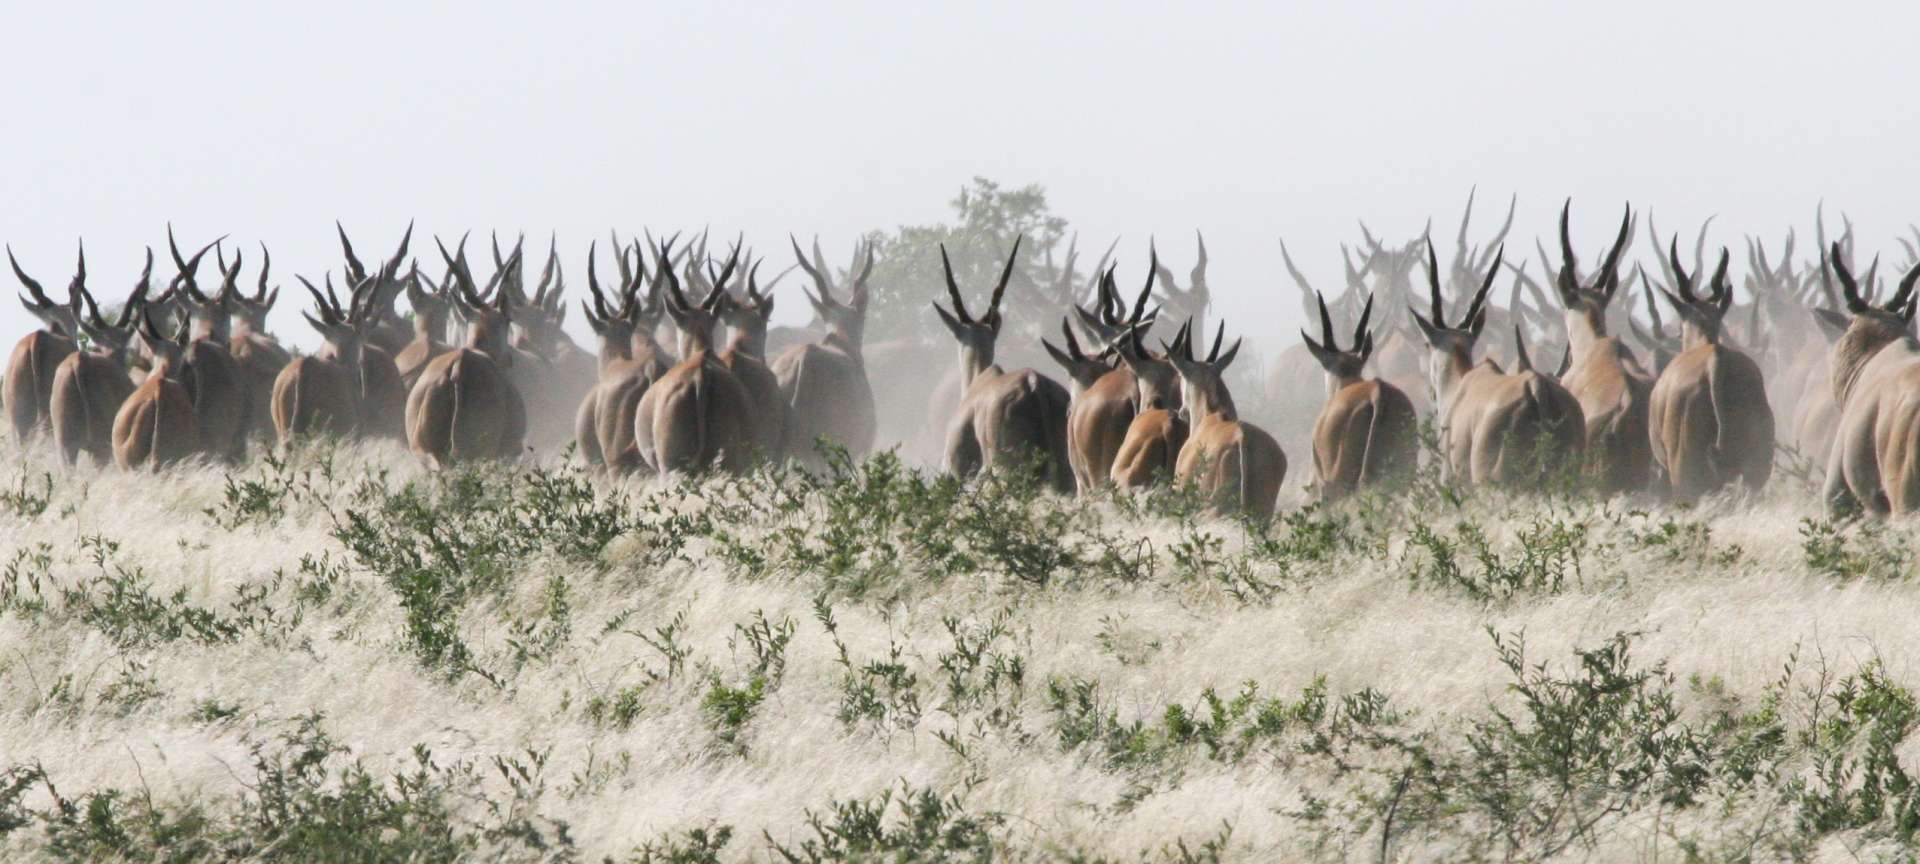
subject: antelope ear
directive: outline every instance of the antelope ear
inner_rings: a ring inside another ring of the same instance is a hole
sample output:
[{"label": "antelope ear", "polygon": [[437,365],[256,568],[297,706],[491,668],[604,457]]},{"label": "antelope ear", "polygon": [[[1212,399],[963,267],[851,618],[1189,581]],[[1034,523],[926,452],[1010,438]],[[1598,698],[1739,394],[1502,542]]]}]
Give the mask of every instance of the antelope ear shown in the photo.
[{"label": "antelope ear", "polygon": [[1331,371],[1337,356],[1316,342],[1303,329],[1300,333],[1304,344],[1311,355],[1324,369]]},{"label": "antelope ear", "polygon": [[1244,337],[1236,339],[1235,343],[1220,357],[1211,364],[1216,371],[1224,371],[1232,364],[1244,342]]},{"label": "antelope ear", "polygon": [[1480,308],[1466,329],[1469,334],[1477,339],[1484,329],[1487,323],[1487,310],[1484,308]]},{"label": "antelope ear", "polygon": [[964,338],[964,326],[948,312],[936,302],[932,305],[941,320],[955,338]]},{"label": "antelope ear", "polygon": [[1044,338],[1040,340],[1045,351],[1066,371],[1071,374],[1081,365],[1070,356]]},{"label": "antelope ear", "polygon": [[1836,342],[1848,329],[1850,321],[1847,315],[1832,310],[1815,307],[1812,311],[1816,325],[1829,344]]},{"label": "antelope ear", "polygon": [[1438,332],[1436,326],[1426,319],[1415,309],[1409,306],[1409,311],[1414,321],[1426,340],[1431,345],[1434,341]]}]

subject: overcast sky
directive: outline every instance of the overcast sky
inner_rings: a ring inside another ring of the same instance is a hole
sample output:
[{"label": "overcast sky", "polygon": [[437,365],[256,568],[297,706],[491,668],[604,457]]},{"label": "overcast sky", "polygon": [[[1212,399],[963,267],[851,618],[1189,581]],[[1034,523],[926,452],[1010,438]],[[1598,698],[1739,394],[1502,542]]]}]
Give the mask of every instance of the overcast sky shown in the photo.
[{"label": "overcast sky", "polygon": [[[557,230],[575,280],[588,240],[619,230],[708,225],[771,249],[789,232],[820,235],[838,257],[856,231],[943,218],[947,199],[973,175],[1047,186],[1053,206],[1089,238],[1159,236],[1184,275],[1196,226],[1207,231],[1220,310],[1264,348],[1292,335],[1296,309],[1275,239],[1283,235],[1308,274],[1330,285],[1339,278],[1337,243],[1357,237],[1356,217],[1394,237],[1410,236],[1430,214],[1448,238],[1468,188],[1478,183],[1487,233],[1510,192],[1520,194],[1518,239],[1548,234],[1562,197],[1574,196],[1577,242],[1589,259],[1605,241],[1625,199],[1654,210],[1662,229],[1685,231],[1712,212],[1722,241],[1809,224],[1818,199],[1855,217],[1864,249],[1898,255],[1892,238],[1920,216],[1919,4],[1702,2],[1309,4],[965,3],[419,5],[334,4],[22,4],[7,13],[0,236],[51,290],[66,284],[77,236],[87,239],[94,290],[116,296],[130,287],[146,243],[161,247],[169,218],[188,244],[228,232],[254,254],[261,239],[275,252],[276,282],[338,264],[331,221],[341,219],[369,257],[385,253],[410,217],[425,231]],[[30,325],[16,302],[0,303],[0,330],[9,341]],[[310,343],[288,301],[274,327]]]}]

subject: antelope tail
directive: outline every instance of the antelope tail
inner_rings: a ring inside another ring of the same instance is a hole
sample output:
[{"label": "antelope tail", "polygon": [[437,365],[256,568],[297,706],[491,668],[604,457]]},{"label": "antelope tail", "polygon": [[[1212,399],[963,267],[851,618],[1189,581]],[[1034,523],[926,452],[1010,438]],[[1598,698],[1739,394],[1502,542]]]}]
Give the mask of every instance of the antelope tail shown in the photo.
[{"label": "antelope tail", "polygon": [[708,392],[705,386],[706,374],[699,374],[694,376],[691,398],[691,402],[694,412],[695,448],[693,452],[694,463],[692,470],[700,470],[717,463],[724,457],[717,447],[712,451],[711,460],[707,459],[709,446]]},{"label": "antelope tail", "polygon": [[[91,444],[98,432],[93,420],[91,401],[88,397],[90,390],[85,379],[87,363],[81,362],[76,364],[74,372],[75,388],[79,394],[79,401],[85,433],[84,439],[78,443],[80,447],[91,448]],[[110,432],[108,436],[110,446],[111,438]]]},{"label": "antelope tail", "polygon": [[32,422],[26,427],[30,430],[36,428],[44,421],[51,427],[50,406],[51,391],[44,388],[43,382],[50,382],[50,378],[42,375],[48,349],[43,347],[47,340],[36,340],[32,350],[28,351],[28,361],[31,380],[31,399],[25,408],[32,415]]},{"label": "antelope tail", "polygon": [[1726,383],[1723,379],[1721,352],[1715,351],[1708,363],[1706,379],[1708,394],[1714,414],[1715,426],[1714,456],[1713,461],[1716,465],[1720,461],[1719,457],[1725,450],[1728,428],[1724,405]]},{"label": "antelope tail", "polygon": [[1056,408],[1060,408],[1049,393],[1041,401],[1042,405],[1040,429],[1043,439],[1042,443],[1048,462],[1048,475],[1056,489],[1065,488],[1071,490],[1074,484],[1071,467],[1067,462],[1065,418],[1064,409],[1056,413]]},{"label": "antelope tail", "polygon": [[1369,404],[1371,413],[1367,433],[1364,439],[1359,471],[1355,481],[1356,488],[1363,488],[1370,485],[1374,456],[1374,447],[1377,437],[1380,418],[1385,409],[1381,396],[1385,388],[1375,387],[1371,395]]},{"label": "antelope tail", "polygon": [[1244,430],[1236,443],[1239,474],[1239,513],[1246,513],[1249,497],[1249,484],[1250,478],[1246,447],[1246,436]]}]

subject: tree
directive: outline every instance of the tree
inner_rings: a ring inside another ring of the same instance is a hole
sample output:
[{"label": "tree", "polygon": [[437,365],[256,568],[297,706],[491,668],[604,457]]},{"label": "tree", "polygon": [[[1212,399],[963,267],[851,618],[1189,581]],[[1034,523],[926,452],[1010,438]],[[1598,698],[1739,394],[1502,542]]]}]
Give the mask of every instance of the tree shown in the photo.
[{"label": "tree", "polygon": [[[981,314],[1016,237],[1023,237],[1014,281],[1030,285],[1050,285],[1060,274],[1052,256],[1066,233],[1068,221],[1050,212],[1044,187],[1036,183],[1010,190],[984,177],[976,177],[949,202],[957,217],[950,223],[900,227],[891,233],[875,229],[862,239],[873,248],[877,260],[869,284],[872,293],[867,328],[870,340],[941,335],[929,303],[946,297],[940,257],[940,244],[945,244],[957,280],[971,309]],[[1017,305],[1012,287],[1002,312],[1014,317],[1039,311]]]}]

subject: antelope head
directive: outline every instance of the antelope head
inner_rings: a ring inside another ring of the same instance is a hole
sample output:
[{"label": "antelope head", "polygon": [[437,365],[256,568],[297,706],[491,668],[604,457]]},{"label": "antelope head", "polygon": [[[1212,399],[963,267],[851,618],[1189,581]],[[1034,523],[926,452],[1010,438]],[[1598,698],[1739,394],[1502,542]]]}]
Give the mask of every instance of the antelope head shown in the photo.
[{"label": "antelope head", "polygon": [[374,278],[365,277],[350,291],[349,306],[343,309],[334,291],[329,273],[326,278],[326,290],[324,294],[303,276],[296,276],[314,299],[319,318],[303,310],[301,314],[322,338],[325,345],[319,355],[340,362],[349,363],[358,370],[362,365],[366,335],[374,324],[370,308],[373,304]]},{"label": "antelope head", "polygon": [[1676,234],[1669,251],[1669,264],[1674,275],[1676,293],[1662,288],[1661,292],[1682,320],[1682,344],[1685,348],[1719,343],[1723,321],[1732,301],[1732,289],[1728,276],[1729,254],[1725,247],[1704,296],[1695,290],[1699,270],[1689,275],[1678,261]]},{"label": "antelope head", "polygon": [[567,338],[564,333],[563,326],[567,310],[563,300],[564,278],[556,245],[550,245],[549,255],[534,294],[522,303],[515,291],[516,312],[513,329],[515,346],[538,354],[551,355]]},{"label": "antelope head", "polygon": [[78,325],[89,341],[89,351],[123,365],[126,361],[127,352],[139,327],[140,318],[150,284],[153,261],[152,251],[149,247],[141,277],[114,321],[104,319],[91,294],[83,291],[82,296],[88,311],[87,315],[78,319]]},{"label": "antelope head", "polygon": [[40,283],[26,274],[15,259],[9,245],[6,251],[14,274],[28,293],[19,298],[28,312],[41,320],[50,332],[72,338],[79,333],[79,321],[82,303],[80,290],[85,283],[84,251],[82,247],[75,277],[70,283],[67,303],[57,303],[47,297]]},{"label": "antelope head", "polygon": [[1368,326],[1374,299],[1371,295],[1367,297],[1357,324],[1353,332],[1350,347],[1344,349],[1339,346],[1326,301],[1316,292],[1319,318],[1321,323],[1321,340],[1317,342],[1302,329],[1301,335],[1309,351],[1327,373],[1327,391],[1330,396],[1346,385],[1360,380],[1365,366],[1374,348],[1373,338]]},{"label": "antelope head", "polygon": [[1237,411],[1222,376],[1231,364],[1244,342],[1240,338],[1222,354],[1225,320],[1219,322],[1211,350],[1204,359],[1196,359],[1193,350],[1193,319],[1189,319],[1183,326],[1172,345],[1164,345],[1167,357],[1180,379],[1182,402],[1191,421],[1197,424],[1209,416],[1219,414],[1228,420],[1237,420]]},{"label": "antelope head", "polygon": [[257,281],[256,293],[250,296],[234,287],[239,268],[239,257],[237,252],[232,276],[228,277],[222,290],[231,293],[230,302],[236,328],[243,334],[255,334],[266,335],[266,318],[278,300],[279,290],[277,286],[270,289],[268,285],[271,263],[267,248],[261,243],[262,265]]},{"label": "antelope head", "polygon": [[[168,245],[178,272],[168,290],[168,295],[185,313],[194,339],[208,339],[224,344],[231,337],[232,293],[223,290],[210,297],[200,290],[196,280],[198,268],[205,254],[224,240],[224,236],[204,246],[190,258],[183,258],[169,224],[168,231]],[[237,262],[232,273],[237,277],[238,267]]]},{"label": "antelope head", "polygon": [[[1832,369],[1836,403],[1844,405],[1861,368],[1882,348],[1894,342],[1911,340],[1909,329],[1916,310],[1914,290],[1916,279],[1920,279],[1920,264],[1916,266],[1902,278],[1894,295],[1885,304],[1875,304],[1862,294],[1862,283],[1856,280],[1845,261],[1844,249],[1836,241],[1822,266],[1830,266],[1841,285],[1850,319],[1832,349]],[[1815,313],[1835,325],[1840,315],[1821,308]],[[1876,257],[1863,280],[1868,284],[1872,283],[1878,262]]]},{"label": "antelope head", "polygon": [[865,264],[854,278],[846,303],[839,300],[829,269],[821,258],[816,243],[814,259],[811,263],[790,234],[790,240],[799,265],[813,281],[816,293],[806,292],[807,300],[820,320],[824,321],[832,333],[856,347],[862,343],[866,313],[870,298],[867,282],[874,266],[875,254],[871,244],[866,247]]},{"label": "antelope head", "polygon": [[774,308],[774,298],[771,293],[771,286],[763,293],[756,278],[761,261],[756,261],[748,269],[745,292],[739,295],[732,295],[719,305],[722,321],[732,330],[731,345],[739,351],[759,357],[764,357],[767,331]]},{"label": "antelope head", "polygon": [[[589,245],[588,282],[589,298],[580,301],[586,320],[600,341],[600,355],[603,363],[615,360],[625,360],[633,358],[636,338],[643,332],[651,339],[651,323],[658,317],[645,315],[637,295],[640,280],[634,279],[624,251],[620,255],[623,278],[619,293],[619,306],[609,306],[597,278],[597,243]],[[643,320],[647,326],[642,330]]]},{"label": "antelope head", "polygon": [[1043,338],[1041,342],[1044,349],[1066,371],[1071,382],[1072,393],[1077,396],[1114,368],[1102,355],[1089,355],[1083,352],[1078,340],[1067,318],[1061,318],[1061,328],[1064,348],[1056,346]]},{"label": "antelope head", "polygon": [[1149,312],[1146,307],[1147,301],[1151,297],[1160,266],[1157,257],[1150,252],[1150,263],[1146,282],[1137,297],[1130,313],[1121,299],[1114,279],[1114,270],[1110,268],[1100,279],[1093,309],[1076,305],[1072,307],[1075,317],[1092,340],[1099,345],[1114,346],[1127,336],[1128,331],[1140,326],[1150,328],[1157,319],[1159,308]]},{"label": "antelope head", "polygon": [[411,310],[413,328],[417,337],[432,339],[445,332],[451,310],[451,302],[448,298],[446,285],[434,286],[420,271],[415,263],[404,283],[404,290]]},{"label": "antelope head", "polygon": [[1181,378],[1168,355],[1151,351],[1144,345],[1143,336],[1154,322],[1149,318],[1132,326],[1118,339],[1111,343],[1113,350],[1133,375],[1135,384],[1135,407],[1137,411],[1156,409],[1178,411],[1184,404]]},{"label": "antelope head", "polygon": [[977,376],[993,365],[997,337],[1003,323],[1000,305],[1015,265],[1022,237],[1017,237],[989,303],[986,313],[976,319],[969,313],[954,276],[945,246],[941,243],[941,258],[952,311],[942,308],[936,300],[933,308],[959,344],[963,392]]},{"label": "antelope head", "polygon": [[657,257],[656,282],[665,279],[664,307],[666,313],[678,329],[680,354],[683,359],[691,357],[697,352],[713,351],[713,337],[720,320],[722,306],[728,298],[725,286],[738,264],[739,250],[736,246],[720,273],[707,273],[713,287],[699,303],[691,302],[685,295],[669,261],[668,247],[662,246]]},{"label": "antelope head", "polygon": [[1485,302],[1504,257],[1504,249],[1499,249],[1478,290],[1473,296],[1465,314],[1457,322],[1449,323],[1446,318],[1438,270],[1437,258],[1429,240],[1427,270],[1430,293],[1431,320],[1421,316],[1417,309],[1412,309],[1412,315],[1428,344],[1431,356],[1428,365],[1432,389],[1436,399],[1445,399],[1454,381],[1471,367],[1474,347],[1486,324]]},{"label": "antelope head", "polygon": [[513,352],[509,343],[512,319],[509,291],[501,284],[513,261],[503,262],[508,265],[497,268],[486,289],[493,295],[490,300],[477,289],[464,256],[456,260],[436,239],[436,244],[451,273],[450,278],[454,283],[452,297],[454,317],[464,325],[466,333],[465,347],[488,356],[501,365],[511,365]]},{"label": "antelope head", "polygon": [[1560,215],[1559,232],[1562,261],[1554,284],[1566,313],[1566,326],[1573,354],[1583,354],[1589,344],[1607,336],[1606,317],[1607,308],[1620,287],[1618,264],[1629,238],[1633,216],[1630,205],[1626,208],[1618,235],[1606,254],[1601,265],[1583,285],[1578,276],[1578,265],[1569,234],[1570,199],[1568,199]]},{"label": "antelope head", "polygon": [[133,336],[134,345],[149,371],[149,375],[158,374],[168,380],[179,382],[183,381],[185,349],[192,342],[190,321],[180,321],[173,338],[165,337],[151,312],[151,308],[143,306],[138,315],[139,325]]}]

